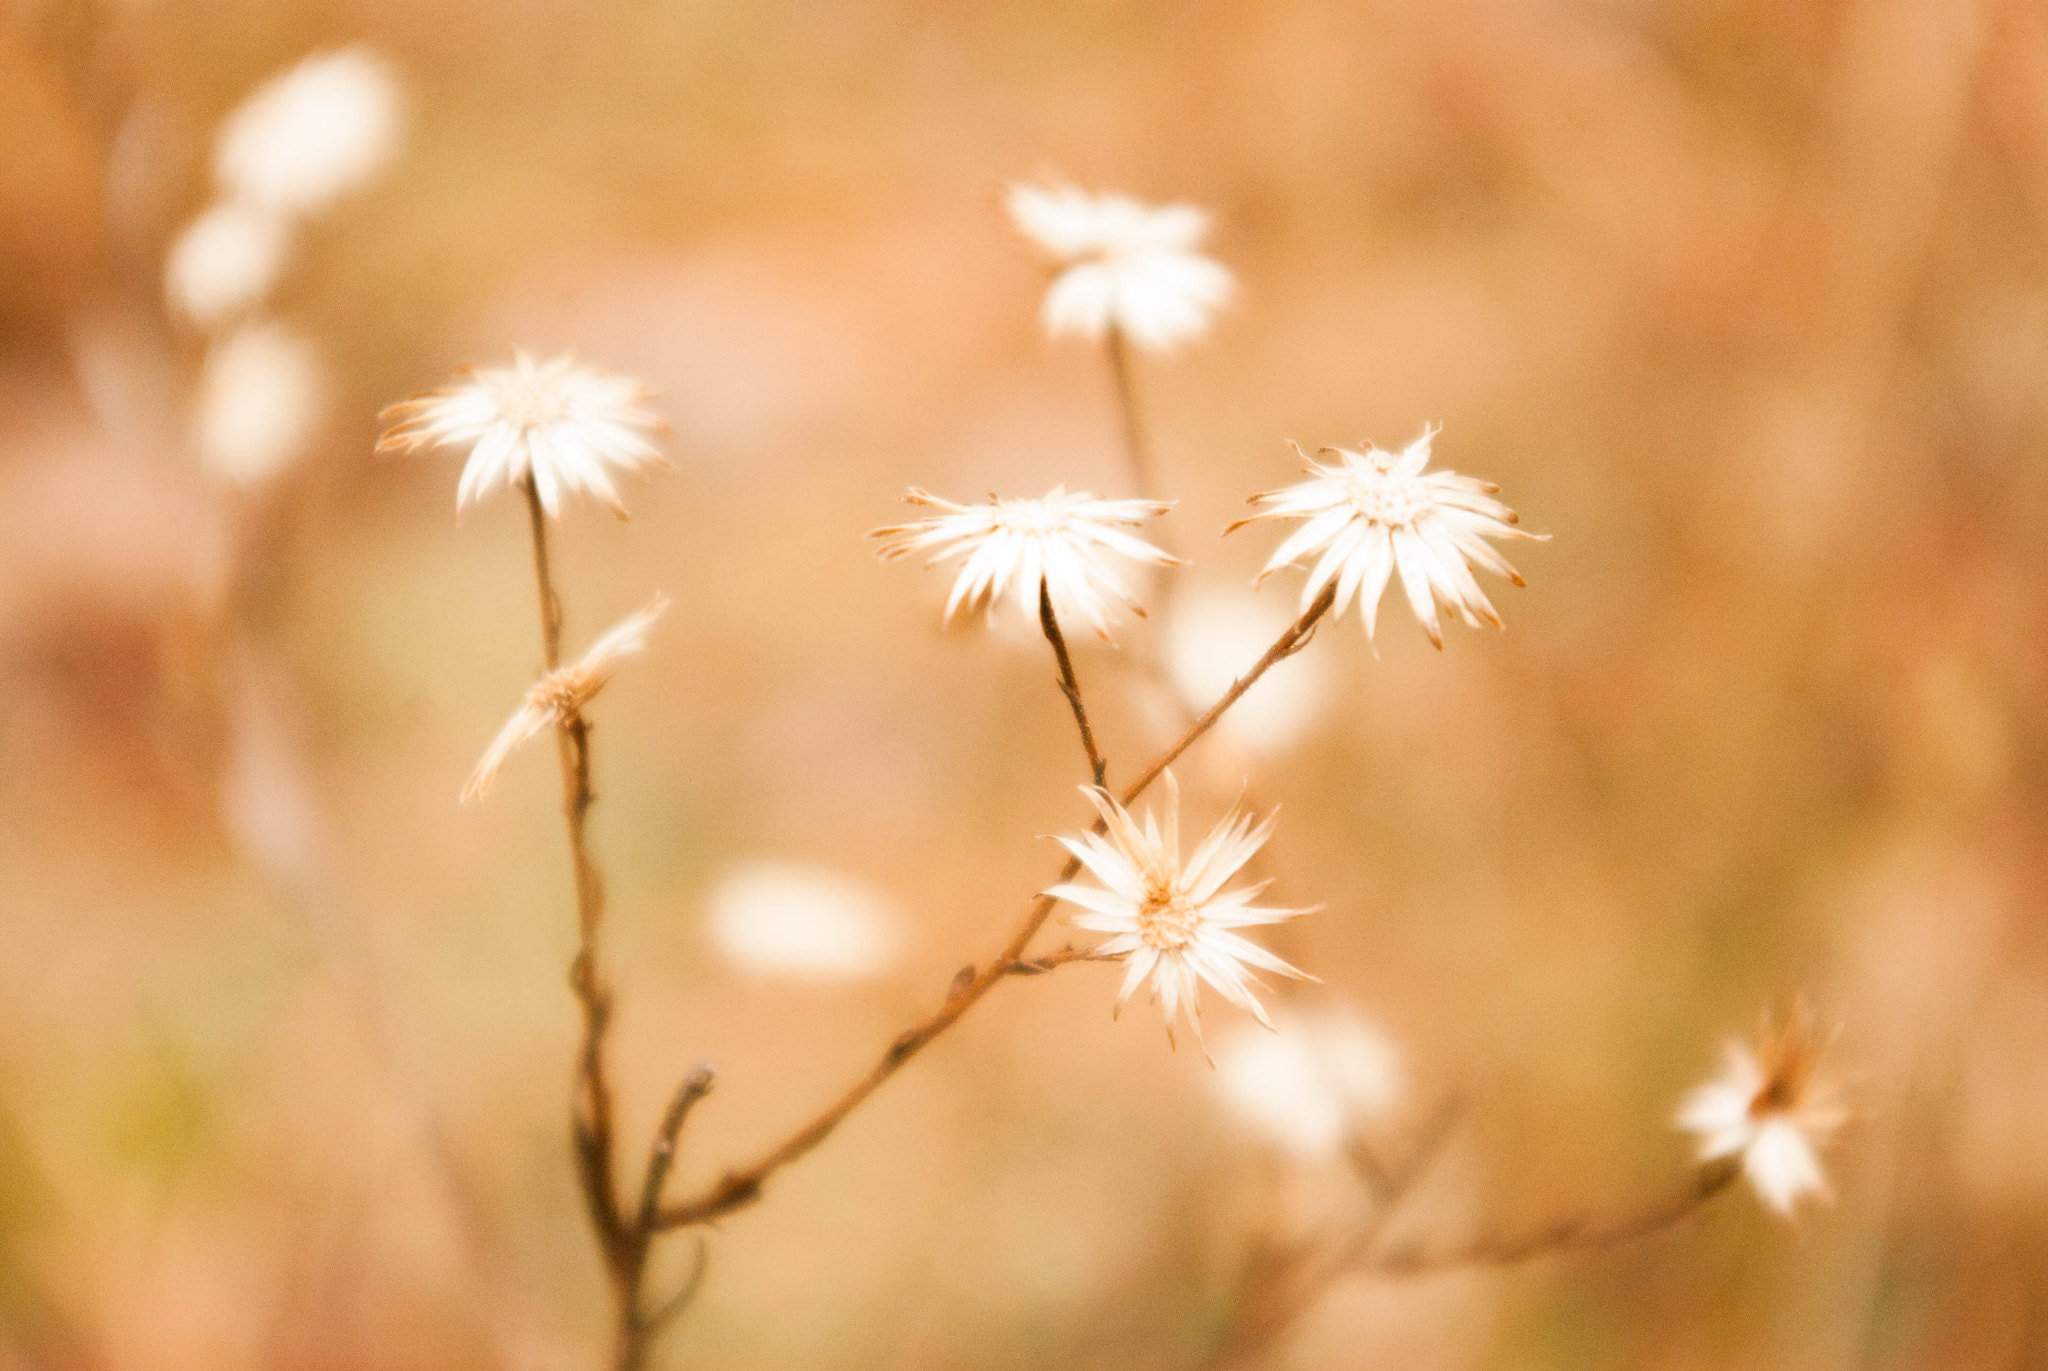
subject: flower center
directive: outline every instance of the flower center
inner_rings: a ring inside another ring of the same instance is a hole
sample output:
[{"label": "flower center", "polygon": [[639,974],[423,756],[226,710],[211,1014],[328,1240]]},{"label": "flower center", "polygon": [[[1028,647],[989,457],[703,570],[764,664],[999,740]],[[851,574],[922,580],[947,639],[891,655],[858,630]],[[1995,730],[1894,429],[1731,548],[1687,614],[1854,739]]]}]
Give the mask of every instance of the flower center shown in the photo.
[{"label": "flower center", "polygon": [[1747,1112],[1751,1120],[1760,1120],[1769,1115],[1788,1111],[1794,1103],[1797,1090],[1794,1082],[1782,1076],[1776,1076],[1766,1082],[1752,1099]]},{"label": "flower center", "polygon": [[568,404],[560,388],[521,377],[504,380],[497,386],[494,398],[503,422],[525,431],[559,422],[568,416]]},{"label": "flower center", "polygon": [[545,676],[529,689],[528,702],[539,711],[561,717],[565,717],[581,709],[595,693],[600,681],[576,664],[571,664]]},{"label": "flower center", "polygon": [[1179,950],[1191,942],[1202,921],[1199,909],[1184,896],[1171,890],[1154,889],[1148,893],[1136,916],[1138,933],[1148,946],[1161,951]]},{"label": "flower center", "polygon": [[1391,528],[1411,527],[1432,508],[1434,503],[1425,484],[1414,477],[1398,477],[1380,470],[1352,477],[1348,494],[1354,509],[1364,518]]},{"label": "flower center", "polygon": [[1015,533],[1043,536],[1055,533],[1062,527],[1064,520],[1063,512],[1053,508],[1042,501],[1032,500],[1012,503],[1004,512],[1004,523]]}]

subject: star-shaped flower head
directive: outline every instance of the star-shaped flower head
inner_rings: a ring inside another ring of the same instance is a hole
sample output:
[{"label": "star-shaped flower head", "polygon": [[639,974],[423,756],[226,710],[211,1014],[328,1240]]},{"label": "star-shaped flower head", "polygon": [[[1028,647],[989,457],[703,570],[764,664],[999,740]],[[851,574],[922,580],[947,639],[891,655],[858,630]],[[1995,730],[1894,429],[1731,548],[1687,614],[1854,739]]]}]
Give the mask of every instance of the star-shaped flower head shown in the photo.
[{"label": "star-shaped flower head", "polygon": [[1850,1117],[1840,1089],[1816,1070],[1833,1035],[1822,1036],[1802,1002],[1781,1026],[1764,1017],[1755,1053],[1738,1041],[1727,1044],[1723,1075],[1691,1092],[1683,1101],[1675,1124],[1699,1136],[1702,1162],[1739,1156],[1742,1171],[1766,1206],[1789,1218],[1803,1195],[1813,1194],[1826,1201],[1831,1195],[1816,1153]]},{"label": "star-shaped flower head", "polygon": [[1168,512],[1166,503],[1137,499],[1109,500],[1087,492],[1070,492],[1062,485],[1038,499],[999,499],[972,505],[957,504],[912,487],[904,501],[943,510],[941,515],[907,524],[873,529],[868,536],[888,540],[877,554],[884,561],[929,551],[927,567],[960,555],[965,559],[947,602],[942,622],[950,623],[956,611],[985,608],[992,620],[996,601],[1013,588],[1018,607],[1031,623],[1038,622],[1040,585],[1042,581],[1058,618],[1086,623],[1104,642],[1110,642],[1110,600],[1118,601],[1142,618],[1145,611],[1102,558],[1105,551],[1157,565],[1177,564],[1178,559],[1122,530]]},{"label": "star-shaped flower head", "polygon": [[1093,194],[1071,186],[1046,187],[1016,182],[1007,189],[1006,206],[1016,228],[1044,251],[1060,269],[1041,306],[1044,327],[1053,338],[1072,335],[1100,341],[1112,328],[1146,350],[1165,351],[1207,332],[1212,314],[1230,299],[1235,285],[1229,270],[1194,251],[1207,230],[1207,213],[1184,203],[1151,208],[1123,194]]},{"label": "star-shaped flower head", "polygon": [[1312,478],[1289,487],[1250,497],[1259,512],[1230,526],[1227,532],[1262,519],[1302,519],[1308,521],[1278,545],[1257,581],[1313,553],[1321,553],[1304,586],[1301,603],[1304,613],[1334,581],[1333,617],[1341,615],[1356,595],[1368,637],[1374,635],[1378,604],[1389,580],[1397,573],[1409,604],[1433,644],[1442,648],[1439,602],[1470,626],[1503,623],[1469,569],[1476,564],[1521,586],[1525,581],[1486,538],[1546,539],[1518,529],[1519,515],[1495,499],[1499,487],[1449,471],[1425,471],[1436,430],[1431,427],[1398,454],[1369,446],[1366,452],[1327,447],[1319,453],[1329,464],[1310,459],[1295,446]]},{"label": "star-shaped flower head", "polygon": [[1270,838],[1274,816],[1256,825],[1240,799],[1183,861],[1180,848],[1177,786],[1170,771],[1165,778],[1169,797],[1163,822],[1148,808],[1141,823],[1103,789],[1082,788],[1103,819],[1105,833],[1058,839],[1102,885],[1060,884],[1043,893],[1081,908],[1069,921],[1075,927],[1113,935],[1096,949],[1098,955],[1125,958],[1126,973],[1113,1010],[1119,1014],[1141,984],[1150,979],[1153,998],[1161,1004],[1170,1042],[1176,1020],[1184,1014],[1200,1043],[1199,982],[1206,982],[1269,1029],[1273,1025],[1253,992],[1260,985],[1247,966],[1299,979],[1314,979],[1236,932],[1238,928],[1279,923],[1312,910],[1258,908],[1251,903],[1270,882],[1225,891],[1223,887]]},{"label": "star-shaped flower head", "polygon": [[457,489],[457,510],[503,486],[531,478],[544,509],[559,518],[564,492],[597,497],[622,518],[627,514],[607,467],[631,472],[662,460],[646,435],[660,427],[660,419],[643,405],[648,391],[639,381],[595,371],[564,355],[540,361],[519,350],[509,366],[475,368],[447,387],[389,406],[380,417],[391,424],[378,443],[378,452],[409,452],[436,447],[468,448],[469,456]]},{"label": "star-shaped flower head", "polygon": [[513,751],[536,735],[579,713],[609,682],[622,659],[644,651],[651,628],[669,606],[666,597],[658,595],[647,606],[613,627],[595,642],[579,660],[547,674],[530,688],[522,704],[487,748],[460,796],[465,803],[482,798]]}]

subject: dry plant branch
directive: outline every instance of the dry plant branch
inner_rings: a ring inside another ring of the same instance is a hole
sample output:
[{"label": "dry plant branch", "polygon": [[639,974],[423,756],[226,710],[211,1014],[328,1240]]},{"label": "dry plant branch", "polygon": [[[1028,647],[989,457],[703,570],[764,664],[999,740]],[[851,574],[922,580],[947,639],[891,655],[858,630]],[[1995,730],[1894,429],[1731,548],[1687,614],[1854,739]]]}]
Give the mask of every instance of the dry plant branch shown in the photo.
[{"label": "dry plant branch", "polygon": [[1334,1244],[1315,1234],[1277,1252],[1261,1254],[1256,1260],[1229,1335],[1205,1366],[1213,1371],[1239,1371],[1254,1364],[1306,1314],[1345,1272],[1357,1253],[1368,1250],[1387,1229],[1404,1200],[1424,1178],[1452,1134],[1460,1107],[1455,1099],[1435,1111],[1400,1164],[1389,1166],[1356,1134],[1349,1139],[1345,1155],[1371,1194],[1372,1208],[1351,1232],[1338,1238]]},{"label": "dry plant branch", "polygon": [[1359,1248],[1345,1269],[1390,1278],[1421,1277],[1459,1269],[1513,1266],[1552,1255],[1603,1250],[1648,1238],[1676,1226],[1728,1188],[1741,1173],[1741,1158],[1733,1157],[1702,1164],[1685,1190],[1639,1213],[1601,1222],[1584,1216],[1565,1219],[1523,1235],[1484,1237],[1462,1247],[1434,1252],[1410,1248],[1372,1257],[1369,1244]]},{"label": "dry plant branch", "polygon": [[[873,1067],[827,1107],[753,1162],[729,1171],[702,1191],[661,1211],[657,1227],[668,1229],[710,1222],[759,1199],[764,1183],[777,1171],[807,1154],[830,1136],[840,1122],[931,1041],[945,1031],[1005,977],[1045,971],[1088,954],[1054,955],[1032,963],[1023,954],[1058,902],[1043,893],[1033,900],[1021,924],[997,957],[982,968],[957,976],[944,1002],[934,1014],[897,1036]],[[1128,806],[1211,727],[1269,668],[1303,648],[1334,601],[1334,587],[1329,588],[1199,717],[1124,789],[1119,802]],[[1069,858],[1053,884],[1071,880],[1080,871],[1079,859]],[[1105,827],[1099,819],[1091,830],[1100,833]]]},{"label": "dry plant branch", "polygon": [[1332,1240],[1314,1236],[1257,1263],[1231,1336],[1207,1366],[1217,1371],[1241,1371],[1255,1364],[1336,1284],[1345,1277],[1418,1278],[1457,1270],[1510,1267],[1551,1256],[1604,1250],[1653,1237],[1678,1225],[1728,1188],[1741,1172],[1739,1158],[1702,1165],[1685,1190],[1641,1212],[1602,1222],[1580,1217],[1561,1220],[1522,1235],[1485,1237],[1456,1248],[1432,1251],[1410,1248],[1373,1254],[1398,1210],[1439,1155],[1456,1117],[1455,1105],[1442,1109],[1400,1166],[1389,1167],[1356,1138],[1346,1155],[1374,1197],[1373,1207],[1353,1230]]},{"label": "dry plant branch", "polygon": [[1106,783],[1107,761],[1099,749],[1083,701],[1068,649],[1053,608],[1048,580],[1041,578],[1039,589],[1039,616],[1042,630],[1053,650],[1060,673],[1059,685],[1072,710],[1088,760],[1095,786],[1102,787]]},{"label": "dry plant branch", "polygon": [[1129,343],[1120,327],[1112,325],[1106,332],[1104,343],[1117,401],[1127,461],[1137,494],[1145,499],[1158,499],[1157,475],[1137,398]]},{"label": "dry plant branch", "polygon": [[[584,1030],[572,1106],[572,1135],[579,1182],[604,1259],[613,1294],[617,1324],[616,1368],[635,1371],[643,1365],[650,1336],[684,1307],[702,1279],[704,1263],[701,1250],[694,1275],[651,1316],[643,1310],[641,1291],[662,1188],[670,1168],[680,1131],[691,1109],[711,1088],[712,1072],[701,1065],[679,1086],[652,1145],[637,1209],[630,1218],[625,1213],[615,1176],[615,1111],[605,1063],[605,1041],[613,1006],[612,992],[601,966],[599,941],[604,915],[604,883],[588,847],[587,820],[593,802],[588,722],[580,707],[563,712],[556,731],[577,911],[578,949],[568,979],[582,1011]],[[546,669],[551,674],[561,667],[562,602],[553,580],[544,504],[530,475],[520,483],[528,509]]]},{"label": "dry plant branch", "polygon": [[[594,798],[590,782],[589,726],[580,709],[565,711],[556,730],[580,942],[569,980],[583,1013],[584,1037],[578,1073],[573,1122],[579,1177],[608,1262],[616,1265],[625,1229],[611,1167],[613,1115],[611,1093],[605,1073],[603,1045],[611,1011],[611,994],[598,961],[597,941],[604,910],[603,882],[587,847],[587,817]],[[541,610],[545,666],[549,673],[559,669],[563,609],[552,575],[545,510],[531,477],[521,483],[528,507],[536,581]]]}]

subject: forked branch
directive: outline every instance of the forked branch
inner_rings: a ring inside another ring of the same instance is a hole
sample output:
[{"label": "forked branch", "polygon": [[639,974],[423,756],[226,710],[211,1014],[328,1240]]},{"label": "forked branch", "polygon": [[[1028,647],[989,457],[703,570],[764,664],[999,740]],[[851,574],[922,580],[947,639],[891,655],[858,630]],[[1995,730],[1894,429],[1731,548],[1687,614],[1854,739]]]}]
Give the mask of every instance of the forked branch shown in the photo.
[{"label": "forked branch", "polygon": [[[776,1172],[807,1154],[830,1136],[839,1123],[915,1055],[959,1019],[1003,979],[1086,958],[1087,953],[1057,954],[1034,962],[1024,956],[1029,945],[1052,912],[1057,900],[1042,893],[1032,901],[1020,925],[995,959],[955,981],[942,1005],[929,1017],[898,1035],[870,1070],[804,1125],[752,1162],[729,1171],[697,1194],[661,1210],[657,1228],[669,1229],[709,1222],[750,1204],[760,1196],[764,1183]],[[1305,646],[1333,601],[1335,589],[1329,586],[1243,675],[1122,791],[1120,803],[1130,805],[1272,667]],[[1067,882],[1079,872],[1080,862],[1070,856],[1052,884]],[[1092,831],[1102,832],[1105,826],[1098,820]]]}]

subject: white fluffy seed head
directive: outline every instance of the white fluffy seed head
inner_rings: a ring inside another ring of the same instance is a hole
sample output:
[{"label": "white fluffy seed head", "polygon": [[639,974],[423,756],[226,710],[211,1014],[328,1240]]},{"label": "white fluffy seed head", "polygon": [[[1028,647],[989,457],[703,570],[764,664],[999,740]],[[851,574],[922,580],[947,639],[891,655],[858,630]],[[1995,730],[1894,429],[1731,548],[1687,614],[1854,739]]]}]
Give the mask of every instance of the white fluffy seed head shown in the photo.
[{"label": "white fluffy seed head", "polygon": [[1818,1070],[1832,1035],[1821,1033],[1802,1002],[1781,1024],[1764,1019],[1754,1051],[1741,1041],[1726,1044],[1723,1074],[1686,1095],[1675,1118],[1676,1127],[1696,1135],[1702,1163],[1739,1157],[1743,1174],[1766,1206],[1790,1219],[1805,1196],[1827,1200],[1831,1195],[1818,1153],[1851,1117],[1839,1087]]},{"label": "white fluffy seed head", "polygon": [[402,88],[388,63],[369,48],[359,46],[311,56],[258,88],[225,120],[215,148],[215,177],[226,193],[249,204],[288,214],[315,214],[374,178],[394,153],[404,132]]},{"label": "white fluffy seed head", "polygon": [[1497,487],[1451,471],[1427,470],[1437,429],[1429,428],[1398,454],[1368,445],[1364,451],[1325,447],[1315,461],[1298,452],[1310,475],[1306,481],[1250,497],[1256,512],[1230,529],[1269,519],[1303,521],[1278,546],[1258,576],[1259,582],[1284,567],[1314,558],[1299,601],[1304,612],[1327,590],[1334,594],[1330,617],[1340,617],[1355,597],[1369,638],[1375,633],[1378,605],[1389,584],[1398,582],[1405,600],[1435,647],[1442,648],[1441,607],[1471,627],[1503,623],[1472,572],[1477,566],[1519,585],[1523,579],[1488,540],[1541,538],[1519,529],[1519,516],[1495,498]]},{"label": "white fluffy seed head", "polygon": [[565,498],[575,493],[598,499],[624,519],[627,510],[611,472],[636,472],[663,462],[649,437],[661,423],[646,406],[647,388],[639,381],[585,367],[566,354],[542,360],[517,350],[510,365],[473,368],[444,388],[389,406],[381,416],[389,426],[378,442],[378,451],[406,453],[444,447],[466,450],[468,456],[457,489],[457,511],[501,488],[530,480],[546,513],[559,518]]},{"label": "white fluffy seed head", "polygon": [[870,980],[888,970],[898,956],[901,919],[893,900],[873,883],[824,867],[780,860],[752,859],[735,864],[718,881],[707,898],[707,927],[716,948],[739,969],[764,977],[813,982]]},{"label": "white fluffy seed head", "polygon": [[1404,1073],[1399,1048],[1381,1029],[1346,1009],[1274,1013],[1274,1033],[1247,1025],[1233,1031],[1218,1048],[1216,1085],[1223,1102],[1244,1125],[1267,1142],[1306,1161],[1335,1155],[1358,1133],[1387,1118],[1401,1103]]},{"label": "white fluffy seed head", "polygon": [[1236,285],[1229,271],[1195,250],[1207,230],[1208,214],[1190,205],[1147,206],[1124,194],[1092,194],[1071,186],[1041,186],[1017,182],[1008,188],[1005,204],[1015,227],[1050,259],[1058,270],[1043,299],[1042,320],[1049,337],[1077,336],[1100,342],[1113,331],[1145,350],[1163,352],[1205,335],[1216,312],[1231,300]]},{"label": "white fluffy seed head", "polygon": [[322,418],[327,396],[326,373],[311,346],[281,323],[247,324],[217,342],[207,354],[200,376],[193,434],[202,463],[212,475],[238,485],[256,486],[270,479],[304,454]]},{"label": "white fluffy seed head", "polygon": [[283,270],[290,252],[290,235],[284,217],[273,211],[236,200],[218,202],[196,218],[174,242],[165,259],[165,290],[168,304],[190,321],[206,328],[257,306],[270,294]]},{"label": "white fluffy seed head", "polygon": [[1069,492],[1062,485],[1039,499],[997,498],[978,504],[958,504],[913,487],[905,502],[941,510],[935,517],[871,530],[869,536],[884,541],[876,555],[886,561],[923,553],[927,567],[956,557],[964,560],[941,620],[949,623],[957,612],[985,609],[992,622],[997,603],[1010,596],[1027,622],[1038,623],[1041,584],[1057,619],[1064,625],[1085,624],[1102,640],[1111,643],[1112,606],[1119,604],[1142,616],[1136,597],[1105,559],[1105,553],[1157,565],[1174,565],[1177,559],[1126,531],[1168,511],[1166,503],[1141,500],[1107,500],[1088,492]]}]

